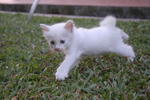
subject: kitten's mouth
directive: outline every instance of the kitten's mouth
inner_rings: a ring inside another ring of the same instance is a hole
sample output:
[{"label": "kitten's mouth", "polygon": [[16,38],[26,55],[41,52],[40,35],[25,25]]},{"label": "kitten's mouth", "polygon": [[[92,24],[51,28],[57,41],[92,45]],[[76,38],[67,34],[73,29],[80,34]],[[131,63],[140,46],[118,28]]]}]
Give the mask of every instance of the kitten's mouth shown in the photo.
[{"label": "kitten's mouth", "polygon": [[57,52],[61,52],[62,50],[58,48],[53,49]]}]

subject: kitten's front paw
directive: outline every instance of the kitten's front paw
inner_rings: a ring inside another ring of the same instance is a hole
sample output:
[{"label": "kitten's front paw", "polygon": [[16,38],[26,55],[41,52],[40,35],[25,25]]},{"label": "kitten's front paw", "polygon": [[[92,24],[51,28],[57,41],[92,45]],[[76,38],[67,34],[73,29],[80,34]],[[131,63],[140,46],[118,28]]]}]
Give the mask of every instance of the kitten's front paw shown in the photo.
[{"label": "kitten's front paw", "polygon": [[68,74],[66,73],[57,71],[55,74],[56,79],[59,80],[66,80],[64,79],[68,77]]},{"label": "kitten's front paw", "polygon": [[126,58],[129,59],[127,60],[133,62],[134,61],[134,57],[130,57]]}]

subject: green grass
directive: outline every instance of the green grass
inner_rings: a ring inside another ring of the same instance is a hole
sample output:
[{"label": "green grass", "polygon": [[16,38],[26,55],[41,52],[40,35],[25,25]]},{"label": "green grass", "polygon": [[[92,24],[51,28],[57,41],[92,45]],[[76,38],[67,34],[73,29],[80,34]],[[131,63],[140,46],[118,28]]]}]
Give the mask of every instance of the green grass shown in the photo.
[{"label": "green grass", "polygon": [[[27,22],[27,16],[19,14],[12,15],[8,14],[0,14],[0,100],[51,100],[150,100],[150,21],[132,22],[118,22],[118,26],[125,30],[130,36],[129,43],[132,44],[136,53],[136,60],[132,63],[127,61],[127,59],[114,54],[109,54],[101,56],[95,57],[84,57],[79,65],[81,67],[77,67],[72,70],[69,78],[64,81],[59,81],[55,80],[54,74],[61,61],[63,60],[63,54],[52,54],[48,52],[48,45],[42,35],[42,33],[39,27],[39,23],[51,24],[68,20],[67,18],[62,18],[54,17],[50,18],[44,17],[34,17],[31,22]],[[75,23],[79,26],[83,27],[90,27],[98,25],[98,20],[92,19],[74,19]]]}]

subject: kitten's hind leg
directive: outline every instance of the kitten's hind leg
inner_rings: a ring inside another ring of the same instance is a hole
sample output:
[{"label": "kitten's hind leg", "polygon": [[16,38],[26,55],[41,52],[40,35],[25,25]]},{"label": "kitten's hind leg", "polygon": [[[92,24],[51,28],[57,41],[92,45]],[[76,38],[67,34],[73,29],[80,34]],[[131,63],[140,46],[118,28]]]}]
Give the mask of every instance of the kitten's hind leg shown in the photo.
[{"label": "kitten's hind leg", "polygon": [[114,53],[119,54],[119,55],[127,57],[129,60],[133,61],[135,57],[135,54],[132,47],[129,45],[123,43],[119,44],[114,50]]},{"label": "kitten's hind leg", "polygon": [[123,40],[128,40],[129,37],[128,34],[127,34],[124,32],[122,32],[122,35],[121,33]]}]

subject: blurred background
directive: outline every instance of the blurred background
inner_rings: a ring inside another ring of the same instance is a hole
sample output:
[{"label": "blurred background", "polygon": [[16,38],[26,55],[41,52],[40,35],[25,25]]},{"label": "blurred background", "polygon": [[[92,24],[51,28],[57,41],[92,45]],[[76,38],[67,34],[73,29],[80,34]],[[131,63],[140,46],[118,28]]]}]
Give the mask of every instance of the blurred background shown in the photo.
[{"label": "blurred background", "polygon": [[[86,16],[99,17],[103,17],[107,15],[113,15],[120,18],[125,18],[144,19],[150,19],[150,0],[37,0],[38,1],[39,1],[37,6],[35,10],[35,13],[50,14],[67,15]],[[0,0],[0,11],[26,12],[27,13],[29,12],[32,4],[35,0]]]}]

